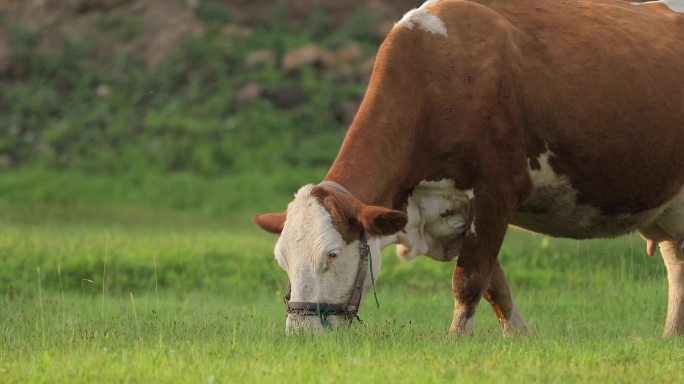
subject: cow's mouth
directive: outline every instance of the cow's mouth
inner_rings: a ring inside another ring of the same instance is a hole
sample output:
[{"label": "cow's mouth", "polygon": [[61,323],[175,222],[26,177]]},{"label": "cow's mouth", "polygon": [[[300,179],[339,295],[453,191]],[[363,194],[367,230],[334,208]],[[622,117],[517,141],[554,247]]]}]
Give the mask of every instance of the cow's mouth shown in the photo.
[{"label": "cow's mouth", "polygon": [[347,326],[352,324],[352,319],[347,319],[343,316],[333,315],[322,317],[314,315],[302,315],[288,314],[286,321],[286,332],[290,333],[303,332],[320,332],[337,328],[341,326]]}]

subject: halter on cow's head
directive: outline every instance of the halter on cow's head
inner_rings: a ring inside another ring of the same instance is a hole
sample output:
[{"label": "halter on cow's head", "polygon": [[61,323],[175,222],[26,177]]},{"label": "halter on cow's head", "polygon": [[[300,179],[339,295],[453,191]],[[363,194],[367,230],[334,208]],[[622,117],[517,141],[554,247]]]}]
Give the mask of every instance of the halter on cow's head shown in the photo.
[{"label": "halter on cow's head", "polygon": [[378,275],[381,261],[380,252],[384,242],[393,242],[388,237],[403,229],[407,221],[405,213],[377,206],[369,206],[354,198],[344,187],[332,182],[324,182],[316,186],[308,185],[301,188],[284,213],[256,215],[253,221],[264,230],[280,235],[274,250],[276,261],[288,273],[289,285],[285,300],[287,312],[286,330],[290,331],[299,329],[314,330],[329,326],[333,327],[350,321],[355,318],[361,300],[372,287],[374,277]]}]

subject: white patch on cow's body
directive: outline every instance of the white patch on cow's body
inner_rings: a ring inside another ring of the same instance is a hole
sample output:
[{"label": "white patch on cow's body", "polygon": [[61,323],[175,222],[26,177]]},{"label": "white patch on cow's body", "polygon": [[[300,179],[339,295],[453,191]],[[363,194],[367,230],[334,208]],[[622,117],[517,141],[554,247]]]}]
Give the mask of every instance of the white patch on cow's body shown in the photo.
[{"label": "white patch on cow's body", "polygon": [[592,227],[595,218],[600,214],[599,210],[591,206],[578,203],[578,193],[567,176],[557,174],[548,162],[554,153],[548,151],[541,154],[537,160],[540,167],[533,170],[530,163],[529,172],[533,187],[532,195],[517,209],[513,220],[513,224],[524,228],[543,233],[581,238],[583,233]]},{"label": "white patch on cow's body", "polygon": [[658,1],[651,1],[639,3],[640,2],[631,2],[631,4],[636,5],[662,4],[666,6],[672,10],[679,13],[684,13],[684,0],[660,0]]},{"label": "white patch on cow's body", "polygon": [[469,200],[470,200],[474,199],[475,195],[474,194],[474,190],[472,189],[466,191],[466,198],[467,196]]},{"label": "white patch on cow's body", "polygon": [[531,168],[534,161],[530,161],[529,171],[533,186],[531,196],[517,208],[512,221],[513,225],[540,233],[556,236],[575,238],[589,238],[618,236],[652,224],[663,212],[670,203],[648,210],[636,213],[627,213],[615,215],[606,215],[599,208],[578,202],[579,192],[572,184],[568,176],[557,174],[550,165],[554,158],[554,154],[548,150],[536,159],[540,166],[537,170]]},{"label": "white patch on cow's body", "polygon": [[566,183],[566,180],[562,180],[561,177],[556,174],[551,167],[549,163],[549,158],[553,155],[548,149],[545,153],[541,154],[537,160],[540,165],[540,169],[532,170],[531,164],[529,168],[530,175],[533,183],[534,188],[543,187],[556,184],[561,184]]},{"label": "white patch on cow's body", "polygon": [[547,205],[548,213],[555,217],[573,219],[571,224],[584,228],[590,226],[594,217],[598,214],[598,210],[589,206],[584,206],[577,203],[577,192],[566,175],[561,176],[555,173],[549,163],[549,160],[553,153],[547,150],[537,160],[540,165],[539,169],[534,170],[530,167],[529,171],[533,186],[533,192],[529,201],[535,204],[535,199],[544,200],[540,203]]},{"label": "white patch on cow's body", "polygon": [[429,13],[428,10],[440,0],[428,0],[419,7],[411,10],[404,15],[401,20],[396,23],[396,26],[401,26],[411,30],[416,24],[422,29],[428,32],[441,35],[445,37],[447,36],[447,29],[443,21],[438,17]]},{"label": "white patch on cow's body", "polygon": [[475,223],[475,219],[474,217],[472,222],[468,233],[471,235],[475,236],[477,235]]},{"label": "white patch on cow's body", "polygon": [[426,255],[441,261],[449,260],[456,256],[462,242],[462,238],[467,228],[469,201],[472,195],[472,191],[466,191],[455,188],[453,180],[446,179],[436,182],[424,181],[419,184],[408,199],[407,211],[408,222],[403,232],[397,234],[397,240],[400,244],[397,249],[398,256],[405,260],[411,260],[420,255]]}]

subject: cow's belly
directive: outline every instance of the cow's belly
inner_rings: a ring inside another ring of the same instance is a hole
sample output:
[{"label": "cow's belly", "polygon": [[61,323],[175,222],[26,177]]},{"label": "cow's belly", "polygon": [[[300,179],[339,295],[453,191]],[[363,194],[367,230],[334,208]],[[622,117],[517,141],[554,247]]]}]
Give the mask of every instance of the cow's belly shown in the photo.
[{"label": "cow's belly", "polygon": [[578,202],[578,192],[566,176],[557,175],[548,164],[548,157],[552,154],[548,152],[538,158],[541,168],[535,171],[529,170],[533,185],[533,191],[530,197],[517,208],[512,223],[516,226],[536,232],[558,237],[565,237],[581,239],[607,237],[613,237],[628,233],[648,225],[656,220],[668,206],[668,203],[639,212],[610,215],[603,213],[599,208]]},{"label": "cow's belly", "polygon": [[558,237],[564,237],[580,239],[611,237],[619,236],[636,230],[654,221],[663,211],[663,207],[637,213],[630,213],[615,215],[606,215],[596,208],[576,202],[576,192],[554,188],[539,188],[534,191],[530,199],[521,205],[515,213],[512,223],[515,226],[536,232]]}]

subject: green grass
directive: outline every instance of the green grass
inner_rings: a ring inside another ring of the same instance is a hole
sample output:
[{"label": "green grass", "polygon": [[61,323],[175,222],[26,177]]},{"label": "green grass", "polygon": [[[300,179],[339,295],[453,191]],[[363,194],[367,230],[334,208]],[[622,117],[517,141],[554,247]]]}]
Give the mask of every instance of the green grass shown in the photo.
[{"label": "green grass", "polygon": [[230,174],[219,177],[205,177],[190,173],[159,174],[151,173],[130,173],[119,175],[93,174],[75,171],[53,172],[37,169],[23,169],[0,172],[0,215],[11,215],[22,221],[24,216],[37,215],[43,217],[53,211],[52,206],[68,205],[71,209],[62,212],[53,219],[58,220],[82,221],[85,216],[102,220],[103,213],[109,214],[115,220],[138,221],[141,214],[147,215],[135,207],[145,207],[155,216],[159,216],[159,211],[180,211],[195,215],[199,214],[227,221],[237,212],[241,214],[263,211],[282,211],[293,195],[302,185],[321,181],[327,169],[289,168],[271,172],[246,172]]},{"label": "green grass", "polygon": [[518,231],[510,232],[501,256],[517,302],[533,333],[530,337],[503,339],[493,313],[484,302],[479,308],[476,335],[459,339],[446,335],[454,302],[449,289],[452,265],[422,259],[412,263],[399,263],[388,248],[378,286],[381,309],[366,304],[362,309],[363,324],[325,334],[285,336],[281,298],[287,278],[270,256],[274,238],[253,229],[246,214],[225,222],[207,214],[136,208],[115,214],[113,209],[80,208],[46,205],[35,208],[5,202],[0,225],[0,382],[337,382],[341,381],[386,382],[449,382],[454,380],[501,382],[681,382],[684,378],[682,340],[666,341],[659,338],[666,308],[666,282],[661,260],[645,256],[642,242],[636,235],[612,241],[581,242],[551,239]]}]

